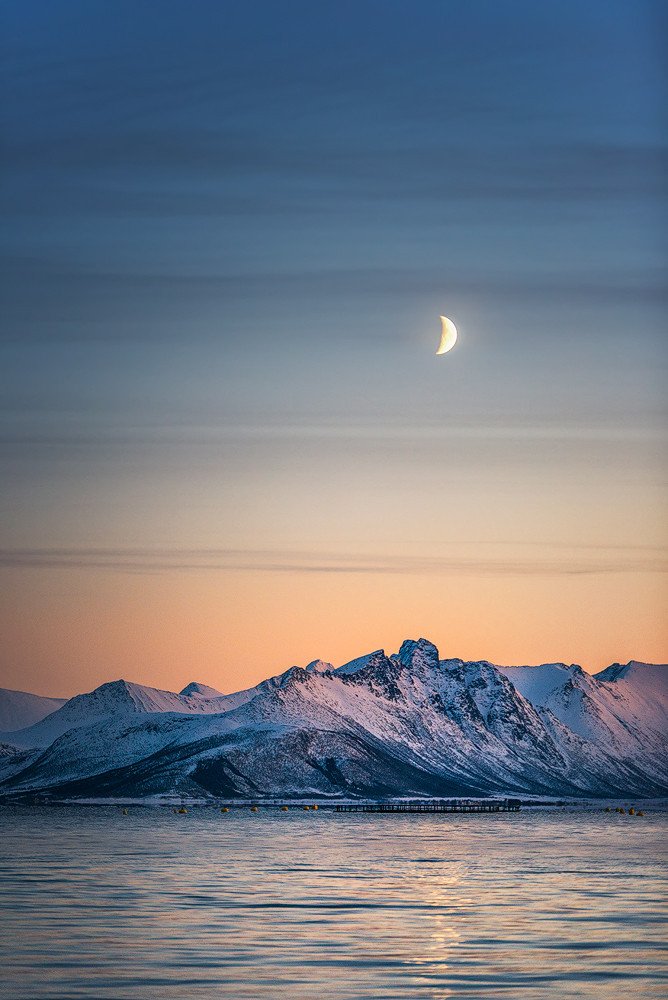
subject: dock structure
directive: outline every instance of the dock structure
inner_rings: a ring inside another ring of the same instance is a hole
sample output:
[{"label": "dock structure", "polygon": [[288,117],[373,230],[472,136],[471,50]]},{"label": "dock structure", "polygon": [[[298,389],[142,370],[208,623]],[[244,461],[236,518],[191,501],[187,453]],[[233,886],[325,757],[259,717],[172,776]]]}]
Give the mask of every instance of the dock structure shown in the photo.
[{"label": "dock structure", "polygon": [[517,799],[487,800],[467,799],[451,799],[449,800],[411,800],[391,802],[363,802],[340,804],[335,805],[336,812],[393,813],[480,813],[519,812],[521,807],[521,801]]}]

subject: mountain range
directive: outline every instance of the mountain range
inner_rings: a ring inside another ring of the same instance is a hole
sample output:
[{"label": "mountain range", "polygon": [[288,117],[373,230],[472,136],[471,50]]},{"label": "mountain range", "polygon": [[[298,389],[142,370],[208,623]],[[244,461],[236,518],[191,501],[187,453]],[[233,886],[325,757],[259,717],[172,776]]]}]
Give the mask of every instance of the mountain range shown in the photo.
[{"label": "mountain range", "polygon": [[576,665],[505,666],[440,658],[437,648],[426,639],[406,640],[394,656],[377,649],[337,668],[318,659],[304,668],[293,667],[247,690],[227,695],[195,682],[175,694],[118,679],[65,701],[0,690],[0,797],[38,795],[56,799],[138,797],[181,795],[199,798],[284,798],[484,795],[659,796],[668,794],[668,666],[635,662],[615,664],[592,676]]}]

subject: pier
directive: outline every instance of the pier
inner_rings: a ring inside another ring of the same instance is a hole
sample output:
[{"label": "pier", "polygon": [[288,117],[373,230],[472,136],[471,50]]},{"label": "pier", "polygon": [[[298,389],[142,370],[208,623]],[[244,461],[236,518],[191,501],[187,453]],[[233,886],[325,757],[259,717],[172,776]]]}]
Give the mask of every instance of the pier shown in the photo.
[{"label": "pier", "polygon": [[480,813],[519,812],[521,807],[521,801],[517,799],[489,800],[461,799],[449,800],[409,800],[401,802],[367,802],[338,804],[334,807],[336,812],[394,813]]}]

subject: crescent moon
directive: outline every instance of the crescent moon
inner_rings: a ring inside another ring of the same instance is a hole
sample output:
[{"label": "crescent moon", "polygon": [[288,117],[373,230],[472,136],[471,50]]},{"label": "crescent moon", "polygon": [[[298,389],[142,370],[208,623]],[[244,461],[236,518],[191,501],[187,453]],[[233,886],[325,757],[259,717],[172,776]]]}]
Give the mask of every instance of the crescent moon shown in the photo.
[{"label": "crescent moon", "polygon": [[440,344],[436,353],[438,355],[442,355],[450,351],[454,346],[457,340],[458,333],[455,324],[448,318],[444,316],[440,316],[442,327],[442,331]]}]

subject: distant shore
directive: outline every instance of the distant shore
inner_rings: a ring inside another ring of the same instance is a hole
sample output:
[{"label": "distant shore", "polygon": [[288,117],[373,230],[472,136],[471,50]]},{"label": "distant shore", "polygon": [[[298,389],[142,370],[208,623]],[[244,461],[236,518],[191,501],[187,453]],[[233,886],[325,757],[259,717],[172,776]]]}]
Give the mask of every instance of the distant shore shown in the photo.
[{"label": "distant shore", "polygon": [[[668,798],[619,797],[593,798],[565,798],[509,795],[494,797],[469,797],[463,799],[421,797],[355,798],[292,797],[264,799],[207,799],[183,796],[123,797],[64,799],[25,796],[0,799],[0,808],[9,806],[25,808],[44,807],[111,807],[122,808],[173,809],[217,810],[224,809],[232,811],[248,810],[255,807],[259,810],[272,811],[283,809],[304,810],[307,806],[314,811],[336,812],[336,806],[374,806],[461,802],[484,803],[511,800],[518,801],[522,809],[534,811],[543,809],[552,810],[558,809],[588,811],[614,810],[620,806],[626,810],[640,806],[643,810],[668,811]],[[425,811],[424,815],[439,815],[439,813]]]}]

